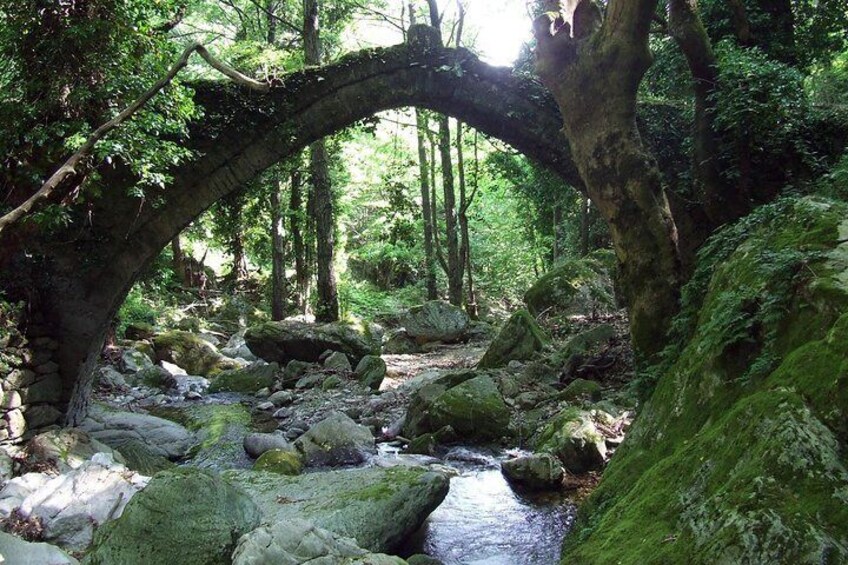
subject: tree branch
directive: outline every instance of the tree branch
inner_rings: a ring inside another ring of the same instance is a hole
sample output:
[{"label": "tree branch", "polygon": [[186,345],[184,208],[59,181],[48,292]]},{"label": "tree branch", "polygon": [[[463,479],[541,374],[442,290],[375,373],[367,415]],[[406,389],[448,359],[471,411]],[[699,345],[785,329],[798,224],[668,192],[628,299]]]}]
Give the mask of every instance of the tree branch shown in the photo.
[{"label": "tree branch", "polygon": [[[131,117],[159,92],[168,85],[187,64],[191,55],[196,52],[211,66],[238,84],[259,92],[266,93],[271,89],[267,83],[257,81],[243,74],[214,57],[200,43],[194,43],[186,48],[168,73],[152,87],[116,116],[100,126],[90,135],[83,145],[60,166],[41,187],[37,192],[16,208],[0,218],[0,236],[4,235],[8,228],[29,214],[40,209],[50,200],[59,196],[63,198],[73,192],[74,187],[67,185],[66,181],[76,175],[78,167],[90,155],[96,144],[109,133]],[[64,190],[56,194],[63,185]]]}]

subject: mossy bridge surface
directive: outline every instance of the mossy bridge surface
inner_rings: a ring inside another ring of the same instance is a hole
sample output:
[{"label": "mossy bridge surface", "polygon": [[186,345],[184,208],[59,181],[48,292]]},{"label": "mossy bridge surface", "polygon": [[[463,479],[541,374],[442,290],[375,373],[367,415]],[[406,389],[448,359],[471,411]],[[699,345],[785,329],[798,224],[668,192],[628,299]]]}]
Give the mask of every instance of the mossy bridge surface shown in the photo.
[{"label": "mossy bridge surface", "polygon": [[173,180],[165,189],[137,198],[128,189],[135,182],[125,171],[111,169],[102,172],[108,190],[91,204],[84,217],[80,214],[66,232],[37,246],[42,259],[37,278],[44,283],[28,289],[31,304],[37,304],[50,334],[61,344],[55,356],[63,383],[60,407],[72,425],[83,417],[91,387],[91,376],[110,322],[138,275],[181,230],[217,201],[240,188],[270,166],[301,151],[311,143],[383,110],[413,106],[431,109],[455,117],[489,135],[500,139],[555,171],[573,185],[581,184],[564,140],[558,108],[545,89],[532,78],[485,64],[468,51],[443,48],[421,26],[407,44],[355,53],[331,65],[312,68],[280,77],[266,94],[219,82],[193,82],[197,102],[204,108],[203,118],[192,124],[187,144],[197,157],[173,172]]}]

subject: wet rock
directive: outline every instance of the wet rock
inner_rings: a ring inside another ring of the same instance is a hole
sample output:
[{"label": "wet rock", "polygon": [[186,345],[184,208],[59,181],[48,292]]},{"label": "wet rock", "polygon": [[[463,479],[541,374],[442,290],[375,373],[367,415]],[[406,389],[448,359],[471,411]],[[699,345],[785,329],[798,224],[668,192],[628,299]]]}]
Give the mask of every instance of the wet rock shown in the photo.
[{"label": "wet rock", "polygon": [[323,364],[326,369],[345,372],[351,372],[352,368],[350,362],[345,354],[341,352],[333,352],[323,360]]},{"label": "wet rock", "polygon": [[305,463],[309,466],[332,466],[356,464],[364,462],[371,455],[376,453],[375,439],[369,429],[356,423],[343,413],[335,412],[328,417],[312,427],[304,434],[294,442],[295,447],[303,456]]},{"label": "wet rock", "polygon": [[286,363],[292,360],[311,362],[318,362],[323,351],[330,350],[343,353],[354,363],[358,363],[362,357],[377,352],[371,338],[352,326],[341,323],[319,324],[311,324],[290,320],[279,322],[270,322],[249,328],[245,334],[246,341],[251,350],[264,360]]},{"label": "wet rock", "polygon": [[558,415],[544,427],[535,440],[535,451],[540,452],[546,452],[555,455],[569,472],[578,474],[603,468],[607,454],[607,450],[604,438],[593,422],[591,414],[577,409],[569,408]]},{"label": "wet rock", "polygon": [[96,439],[120,451],[121,445],[129,441],[138,441],[148,446],[154,454],[173,460],[184,457],[194,442],[193,436],[183,427],[171,421],[141,413],[124,412],[107,408],[99,404],[95,404],[90,407],[88,417],[78,426]]},{"label": "wet rock", "polygon": [[228,370],[221,372],[213,379],[209,389],[210,393],[221,392],[238,392],[248,394],[254,393],[261,389],[272,386],[279,370],[279,365],[275,363],[267,363],[260,360],[246,367]]},{"label": "wet rock", "polygon": [[243,446],[245,451],[250,457],[255,459],[259,457],[264,453],[272,449],[294,451],[294,448],[288,442],[282,434],[274,433],[252,433],[244,437]]},{"label": "wet rock", "polygon": [[303,463],[299,454],[291,450],[277,449],[272,449],[263,453],[254,463],[253,470],[269,472],[284,475],[299,475],[303,468]]},{"label": "wet rock", "polygon": [[464,338],[470,321],[467,315],[462,309],[443,301],[431,301],[416,307],[411,308],[407,314],[402,318],[402,323],[407,333],[419,344],[435,342],[454,342]]},{"label": "wet rock", "polygon": [[386,363],[380,356],[364,356],[356,367],[355,374],[360,383],[375,391],[379,390],[387,371]]},{"label": "wet rock", "polygon": [[395,467],[391,468],[371,468],[312,473],[294,477],[249,471],[230,471],[223,473],[227,479],[240,486],[253,498],[261,509],[264,523],[288,523],[295,519],[305,519],[338,535],[356,539],[360,546],[370,551],[381,552],[392,551],[418,529],[430,513],[442,502],[448,491],[448,479],[443,475],[418,467]]},{"label": "wet rock", "polygon": [[510,361],[517,360],[523,361],[532,358],[533,354],[541,350],[550,341],[527,310],[519,310],[510,317],[498,335],[491,344],[477,366],[481,369],[505,367]]},{"label": "wet rock", "polygon": [[4,532],[0,532],[0,557],[6,565],[78,565],[78,561],[57,547],[46,543],[31,543]]},{"label": "wet rock", "polygon": [[240,536],[253,530],[260,524],[260,513],[255,503],[241,491],[219,477],[197,469],[179,468],[157,474],[146,488],[129,502],[121,518],[108,524],[97,532],[93,549],[82,563],[93,565],[172,563],[176,558],[181,565],[230,565],[232,553]]},{"label": "wet rock", "polygon": [[215,346],[195,334],[183,331],[172,331],[157,335],[153,341],[157,360],[173,363],[186,370],[189,374],[208,377],[213,376],[225,370],[237,368],[238,364],[220,354]]},{"label": "wet rock", "polygon": [[501,465],[501,471],[509,482],[530,490],[544,490],[555,489],[561,486],[564,474],[560,461],[551,454],[537,454],[504,461]]},{"label": "wet rock", "polygon": [[[95,529],[120,515],[129,500],[147,484],[147,478],[129,471],[122,465],[115,463],[111,456],[106,454],[99,454],[69,473],[52,478],[20,502],[19,513],[23,518],[38,518],[44,527],[43,534],[45,541],[57,544],[70,551],[81,551],[88,547]],[[0,498],[4,497],[0,491]]]},{"label": "wet rock", "polygon": [[358,546],[353,539],[341,537],[329,531],[316,527],[310,522],[298,519],[283,522],[278,522],[270,526],[263,526],[242,537],[236,550],[233,555],[233,565],[261,565],[276,563],[292,565],[325,563],[330,564],[361,565],[402,565],[406,562],[400,558],[386,555],[369,553]]}]

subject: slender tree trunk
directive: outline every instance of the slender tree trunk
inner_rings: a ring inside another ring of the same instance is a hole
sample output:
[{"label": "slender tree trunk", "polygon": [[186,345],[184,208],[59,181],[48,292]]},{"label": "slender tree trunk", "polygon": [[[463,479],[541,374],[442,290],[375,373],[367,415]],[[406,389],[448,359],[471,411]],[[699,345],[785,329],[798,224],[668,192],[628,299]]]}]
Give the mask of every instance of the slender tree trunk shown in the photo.
[{"label": "slender tree trunk", "polygon": [[181,285],[187,288],[191,286],[186,274],[185,257],[181,245],[180,235],[179,234],[171,241],[172,257],[172,270],[179,280]]},{"label": "slender tree trunk", "polygon": [[281,200],[282,192],[282,182],[276,181],[270,195],[271,219],[272,249],[272,320],[278,321],[285,319],[285,305],[287,284],[286,279],[284,259],[284,238],[283,234]]},{"label": "slender tree trunk", "polygon": [[304,223],[302,174],[298,169],[291,173],[291,191],[289,209],[290,232],[295,263],[295,270],[296,290],[295,295],[297,310],[303,314],[307,314],[309,272],[307,264],[306,249],[304,241]]},{"label": "slender tree trunk", "polygon": [[460,258],[456,210],[456,199],[451,151],[451,136],[448,116],[440,116],[438,120],[439,128],[439,147],[443,185],[445,224],[448,272],[448,293],[450,303],[458,306],[462,306],[462,288],[463,270]]},{"label": "slender tree trunk", "polygon": [[591,202],[588,196],[582,195],[581,199],[580,220],[580,254],[583,258],[589,254],[589,238]]},{"label": "slender tree trunk", "polygon": [[438,217],[437,180],[436,171],[436,149],[437,145],[433,134],[428,128],[427,133],[430,149],[430,186],[431,190],[430,201],[430,221],[433,227],[433,238],[435,254],[438,263],[445,275],[448,275],[448,265],[442,250],[440,228]]},{"label": "slender tree trunk", "polygon": [[457,163],[459,184],[459,207],[460,247],[459,251],[460,273],[460,285],[467,267],[468,279],[468,293],[466,303],[466,310],[471,318],[477,318],[477,306],[473,288],[473,281],[470,266],[471,247],[470,242],[470,233],[467,212],[470,202],[468,201],[463,143],[463,123],[457,122],[456,144],[458,159]]},{"label": "slender tree trunk", "polygon": [[[310,173],[313,190],[313,207],[316,232],[317,283],[318,297],[316,309],[316,320],[322,322],[330,322],[339,320],[339,308],[334,269],[334,231],[335,227],[332,190],[330,180],[328,155],[325,142],[321,140],[310,146]],[[321,46],[319,30],[318,0],[304,0],[304,19],[303,36],[306,65],[319,65],[321,61]]]},{"label": "slender tree trunk", "polygon": [[[605,17],[592,1],[580,0],[574,14],[573,36],[564,28],[552,31],[548,14],[537,20],[534,25],[538,45],[536,67],[541,79],[551,91],[561,109],[566,133],[577,165],[591,198],[610,226],[615,250],[621,266],[623,289],[629,308],[634,346],[643,355],[652,356],[662,349],[670,321],[678,311],[682,272],[675,225],[670,212],[660,172],[652,155],[643,143],[636,125],[636,96],[639,84],[651,61],[648,45],[648,35],[657,0],[609,0]],[[565,21],[572,21],[572,14],[564,14]]]},{"label": "slender tree trunk", "polygon": [[427,161],[426,132],[429,126],[426,116],[417,108],[415,112],[416,117],[419,169],[420,185],[422,204],[422,211],[424,230],[426,284],[428,301],[438,299],[438,294],[436,274],[436,267],[434,253],[432,211],[430,200],[429,166]]}]

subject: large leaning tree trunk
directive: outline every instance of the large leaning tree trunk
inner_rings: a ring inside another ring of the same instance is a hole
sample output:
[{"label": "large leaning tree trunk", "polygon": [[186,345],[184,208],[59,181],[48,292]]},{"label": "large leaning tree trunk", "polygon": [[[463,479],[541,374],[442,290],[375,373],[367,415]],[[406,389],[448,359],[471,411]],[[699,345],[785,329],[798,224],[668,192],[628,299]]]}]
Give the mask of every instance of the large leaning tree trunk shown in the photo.
[{"label": "large leaning tree trunk", "polygon": [[651,356],[661,349],[671,319],[678,310],[681,269],[676,230],[656,161],[640,137],[635,118],[637,89],[652,60],[648,45],[648,34],[657,0],[609,0],[605,18],[598,5],[590,0],[580,0],[572,10],[562,10],[559,2],[547,5],[548,11],[533,23],[537,41],[536,68],[541,79],[553,94],[563,115],[564,127],[576,164],[590,196],[609,225],[620,266],[624,293],[629,308],[634,346],[643,355]]},{"label": "large leaning tree trunk", "polygon": [[[322,140],[310,145],[310,174],[313,190],[313,210],[316,233],[317,261],[317,303],[315,312],[316,320],[322,322],[330,322],[339,320],[339,307],[333,260],[334,256],[334,226],[333,201],[329,170],[329,158],[325,142]],[[304,0],[304,15],[303,38],[305,54],[305,64],[318,66],[321,62],[321,45],[319,33],[319,16],[317,0]]]}]

